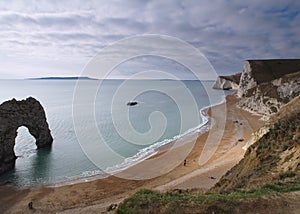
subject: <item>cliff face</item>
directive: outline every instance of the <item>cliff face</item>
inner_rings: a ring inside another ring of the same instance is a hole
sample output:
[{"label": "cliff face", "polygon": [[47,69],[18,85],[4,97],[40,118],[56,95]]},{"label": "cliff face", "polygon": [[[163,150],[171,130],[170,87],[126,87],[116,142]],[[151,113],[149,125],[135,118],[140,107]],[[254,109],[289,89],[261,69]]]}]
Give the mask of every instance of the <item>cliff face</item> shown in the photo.
[{"label": "cliff face", "polygon": [[238,104],[241,107],[247,110],[267,116],[274,113],[278,112],[280,108],[294,98],[300,95],[300,72],[297,72],[285,75],[280,78],[273,80],[269,82],[264,82],[254,87],[243,92],[243,95],[240,100]]},{"label": "cliff face", "polygon": [[0,105],[0,174],[14,168],[16,157],[14,151],[15,139],[17,135],[17,129],[21,126],[27,127],[31,135],[35,137],[37,147],[40,148],[47,147],[51,146],[53,139],[50,132],[46,118],[45,112],[42,106],[36,99],[30,97],[25,100],[19,101],[14,99],[5,102]]},{"label": "cliff face", "polygon": [[244,68],[241,77],[239,85],[238,94],[239,97],[249,96],[252,91],[250,90],[263,83],[270,82],[276,79],[278,79],[288,74],[294,73],[300,71],[300,59],[282,59],[280,60],[249,60],[245,61]]},{"label": "cliff face", "polygon": [[300,97],[297,97],[286,105],[276,114],[271,117],[264,127],[253,135],[256,139],[248,149],[243,159],[234,167],[223,176],[213,189],[214,191],[221,192],[231,192],[240,189],[249,189],[258,188],[266,184],[278,182],[282,183],[295,181],[300,178],[300,107]]},{"label": "cliff face", "polygon": [[239,87],[237,94],[240,99],[238,105],[244,109],[266,116],[270,118],[262,128],[253,134],[245,147],[247,151],[244,158],[221,179],[214,189],[219,192],[230,192],[240,188],[248,189],[260,187],[265,184],[277,181],[283,182],[287,179],[299,179],[300,175],[300,159],[299,161],[300,152],[300,60],[249,60],[245,62],[243,74],[241,76]]},{"label": "cliff face", "polygon": [[213,86],[213,89],[217,89],[230,90],[236,90],[238,89],[241,75],[241,73],[238,73],[233,75],[227,76],[219,76],[215,82]]},{"label": "cliff face", "polygon": [[287,103],[295,97],[300,95],[300,59],[283,59],[279,60],[249,60],[245,61],[243,73],[227,76],[219,76],[213,86],[214,89],[237,89],[237,95],[240,99],[238,106],[251,112],[263,115],[267,118],[272,114],[277,112],[283,105]]}]

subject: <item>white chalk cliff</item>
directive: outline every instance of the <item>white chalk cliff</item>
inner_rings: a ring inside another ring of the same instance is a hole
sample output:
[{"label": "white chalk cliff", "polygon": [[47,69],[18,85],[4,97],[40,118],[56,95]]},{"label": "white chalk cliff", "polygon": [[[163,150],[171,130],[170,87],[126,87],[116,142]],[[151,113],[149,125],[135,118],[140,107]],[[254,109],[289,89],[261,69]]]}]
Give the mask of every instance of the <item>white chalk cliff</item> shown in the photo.
[{"label": "white chalk cliff", "polygon": [[284,105],[300,94],[300,60],[294,59],[284,59],[282,60],[249,60],[245,61],[244,68],[241,77],[237,93],[237,97],[241,98],[238,105],[244,109],[263,115],[268,116],[277,112]]},{"label": "white chalk cliff", "polygon": [[246,110],[266,116],[266,118],[270,115],[277,112],[282,106],[290,101],[294,98],[300,95],[300,59],[273,59],[269,60],[246,60],[244,64],[244,68],[239,79],[239,83],[234,82],[237,78],[233,79],[232,76],[220,76],[216,81],[213,88],[222,89],[237,89],[237,95],[240,99],[238,105]]},{"label": "white chalk cliff", "polygon": [[239,84],[241,75],[241,73],[237,73],[239,74],[236,74],[228,76],[219,76],[213,85],[213,89],[231,90],[237,90],[239,88]]}]

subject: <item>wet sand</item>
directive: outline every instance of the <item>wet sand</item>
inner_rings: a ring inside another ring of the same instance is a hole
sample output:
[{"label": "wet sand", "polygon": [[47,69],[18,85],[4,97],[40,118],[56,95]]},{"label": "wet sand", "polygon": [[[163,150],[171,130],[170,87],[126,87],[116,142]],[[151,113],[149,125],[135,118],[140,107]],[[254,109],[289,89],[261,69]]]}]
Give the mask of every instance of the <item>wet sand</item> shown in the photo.
[{"label": "wet sand", "polygon": [[[38,213],[53,213],[57,212],[68,213],[99,213],[104,212],[109,205],[113,203],[118,203],[138,190],[146,188],[164,191],[181,188],[184,189],[192,189],[197,188],[197,191],[205,191],[212,187],[221,177],[243,157],[245,150],[242,148],[250,137],[252,132],[262,126],[264,122],[260,120],[260,117],[249,113],[236,107],[236,99],[234,95],[229,95],[226,99],[226,104],[222,104],[211,108],[208,113],[212,118],[210,131],[204,133],[198,136],[194,141],[190,139],[182,145],[169,145],[161,148],[160,153],[120,173],[115,176],[111,176],[104,179],[97,179],[92,181],[57,187],[35,187],[28,189],[20,189],[10,186],[4,186],[0,187],[0,213],[31,213],[34,211]],[[32,200],[35,211],[29,210],[27,205]],[[182,165],[185,158],[187,165]]]}]

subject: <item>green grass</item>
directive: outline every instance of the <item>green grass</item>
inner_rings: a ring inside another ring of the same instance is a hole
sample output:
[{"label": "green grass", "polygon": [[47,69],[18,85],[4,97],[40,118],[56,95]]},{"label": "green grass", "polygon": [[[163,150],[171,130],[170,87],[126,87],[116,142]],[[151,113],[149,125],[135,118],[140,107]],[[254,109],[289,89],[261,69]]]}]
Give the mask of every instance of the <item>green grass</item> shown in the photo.
[{"label": "green grass", "polygon": [[181,209],[189,207],[205,206],[208,211],[215,211],[225,213],[229,213],[239,204],[241,200],[255,198],[257,198],[268,195],[296,191],[300,191],[300,180],[298,177],[294,182],[282,183],[268,184],[258,189],[248,190],[250,191],[242,190],[238,190],[235,192],[229,194],[209,193],[200,194],[194,193],[177,193],[171,192],[165,193],[161,193],[157,191],[147,190],[141,190],[129,198],[124,201],[119,207],[117,213],[121,214],[126,213],[141,213],[146,212],[155,213],[156,211],[160,211],[164,213],[177,213]]}]

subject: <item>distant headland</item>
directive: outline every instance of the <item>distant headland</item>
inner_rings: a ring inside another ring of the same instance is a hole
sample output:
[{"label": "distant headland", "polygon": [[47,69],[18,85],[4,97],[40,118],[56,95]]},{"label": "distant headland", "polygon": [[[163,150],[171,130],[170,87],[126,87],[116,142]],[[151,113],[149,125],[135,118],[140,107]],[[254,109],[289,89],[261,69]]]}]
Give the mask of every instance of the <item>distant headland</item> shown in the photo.
[{"label": "distant headland", "polygon": [[25,80],[98,80],[98,79],[87,77],[79,77],[73,76],[75,77],[48,77],[32,78],[28,78]]}]

